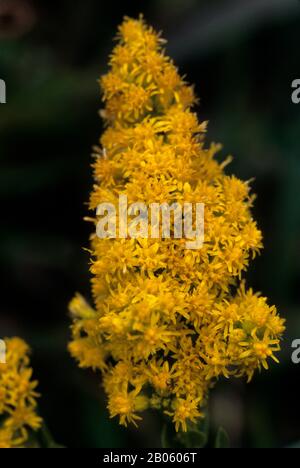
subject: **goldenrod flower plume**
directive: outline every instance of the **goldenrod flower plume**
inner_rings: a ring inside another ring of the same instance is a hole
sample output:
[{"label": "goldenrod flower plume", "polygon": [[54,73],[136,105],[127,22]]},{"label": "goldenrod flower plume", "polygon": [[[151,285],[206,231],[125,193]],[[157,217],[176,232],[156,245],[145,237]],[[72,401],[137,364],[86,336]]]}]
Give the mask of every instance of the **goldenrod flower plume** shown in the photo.
[{"label": "goldenrod flower plume", "polygon": [[100,79],[105,109],[101,112],[107,126],[96,152],[94,168],[95,183],[89,207],[94,211],[101,202],[110,202],[117,206],[120,194],[126,196],[129,203],[205,203],[205,241],[202,249],[187,250],[184,239],[107,238],[101,239],[94,235],[91,242],[94,308],[78,295],[72,302],[70,308],[73,318],[73,339],[68,348],[81,367],[101,371],[111,417],[118,416],[121,424],[136,423],[147,408],[159,409],[172,418],[177,430],[187,431],[187,424],[200,418],[210,389],[220,377],[246,377],[249,381],[257,369],[268,368],[269,357],[278,362],[274,354],[280,349],[280,339],[284,329],[284,321],[278,315],[275,306],[269,306],[266,299],[246,288],[242,278],[250,262],[262,249],[262,235],[251,215],[253,199],[248,183],[224,174],[224,170],[230,159],[220,164],[215,157],[221,146],[205,144],[206,123],[200,123],[192,109],[196,101],[193,90],[179,75],[176,67],[165,54],[161,37],[141,19],[137,20],[127,18],[119,28],[118,42],[111,56],[109,72]]},{"label": "goldenrod flower plume", "polygon": [[5,346],[5,359],[6,363],[0,363],[0,448],[25,448],[29,438],[29,432],[38,430],[41,426],[43,420],[37,415],[36,408],[36,399],[38,395],[36,391],[37,382],[32,380],[32,370],[29,366],[29,349],[26,343],[22,340],[18,338],[4,340]]}]

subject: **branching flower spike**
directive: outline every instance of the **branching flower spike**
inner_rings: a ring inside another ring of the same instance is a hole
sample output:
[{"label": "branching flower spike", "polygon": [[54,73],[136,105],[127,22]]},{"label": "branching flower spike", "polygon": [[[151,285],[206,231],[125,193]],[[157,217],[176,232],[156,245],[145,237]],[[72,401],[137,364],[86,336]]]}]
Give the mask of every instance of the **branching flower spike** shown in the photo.
[{"label": "branching flower spike", "polygon": [[95,184],[90,201],[90,209],[94,211],[100,203],[110,202],[118,206],[119,195],[126,195],[129,203],[205,203],[205,241],[202,249],[187,250],[184,239],[100,239],[94,234],[91,241],[92,259],[91,269],[94,306],[90,305],[78,294],[70,305],[73,321],[70,351],[81,367],[101,371],[111,417],[118,416],[122,425],[137,424],[144,409],[155,408],[171,417],[177,430],[186,431],[189,424],[202,416],[210,388],[222,377],[246,377],[250,382],[256,370],[267,369],[270,358],[277,362],[275,354],[280,348],[280,339],[284,329],[284,320],[279,317],[275,307],[268,305],[267,299],[246,288],[243,276],[250,262],[262,249],[262,235],[251,213],[254,198],[248,184],[223,172],[230,159],[220,164],[215,157],[221,146],[205,144],[206,123],[200,123],[192,109],[196,101],[193,90],[179,75],[177,69],[163,51],[164,40],[141,20],[126,19],[119,29],[118,41],[110,60],[110,71],[100,79],[105,109],[101,112],[107,126],[96,152],[94,168]]},{"label": "branching flower spike", "polygon": [[6,363],[0,363],[0,448],[25,448],[29,438],[30,431],[36,431],[42,426],[42,419],[37,415],[36,406],[36,399],[38,395],[36,391],[37,382],[32,380],[32,371],[29,365],[29,349],[26,343],[19,338],[5,339],[5,348]]}]

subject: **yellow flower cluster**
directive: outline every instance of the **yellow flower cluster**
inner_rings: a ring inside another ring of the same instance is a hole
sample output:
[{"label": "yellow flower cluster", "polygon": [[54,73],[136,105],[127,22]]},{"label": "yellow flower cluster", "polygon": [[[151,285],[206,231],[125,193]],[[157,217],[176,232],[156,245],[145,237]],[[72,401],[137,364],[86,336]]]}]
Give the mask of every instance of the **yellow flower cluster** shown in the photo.
[{"label": "yellow flower cluster", "polygon": [[5,339],[6,351],[6,364],[0,364],[0,448],[18,448],[25,447],[29,437],[29,430],[36,430],[40,428],[42,421],[36,412],[36,398],[38,395],[35,390],[38,383],[32,380],[32,370],[29,366],[29,349],[26,343],[19,338]]},{"label": "yellow flower cluster", "polygon": [[90,203],[91,211],[104,201],[118,204],[118,197],[126,194],[129,203],[205,203],[205,243],[201,250],[186,250],[185,239],[100,239],[95,234],[92,238],[92,285],[95,304],[94,309],[79,295],[71,302],[70,309],[73,317],[71,353],[81,367],[101,370],[111,417],[119,416],[121,425],[141,420],[139,413],[148,408],[158,408],[172,418],[177,430],[187,431],[187,424],[201,418],[201,410],[206,402],[209,390],[219,377],[247,377],[250,381],[255,370],[268,367],[268,358],[276,359],[273,353],[280,349],[280,338],[284,330],[284,321],[277,315],[276,308],[269,306],[266,299],[246,288],[241,276],[262,246],[262,235],[251,215],[251,209],[254,198],[250,193],[249,184],[224,174],[224,169],[230,159],[221,164],[214,157],[221,147],[217,145],[205,146],[206,123],[200,123],[192,109],[196,100],[192,89],[179,75],[176,68],[163,51],[164,40],[141,20],[126,19],[119,29],[118,41],[110,60],[110,71],[100,80],[106,108],[101,112],[107,127],[95,152],[96,159],[94,166],[95,184]]}]

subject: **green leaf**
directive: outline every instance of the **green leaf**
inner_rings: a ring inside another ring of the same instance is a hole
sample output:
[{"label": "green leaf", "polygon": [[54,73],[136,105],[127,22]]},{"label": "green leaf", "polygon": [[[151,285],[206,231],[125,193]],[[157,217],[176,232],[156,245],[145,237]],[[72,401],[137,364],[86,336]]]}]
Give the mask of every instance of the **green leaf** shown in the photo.
[{"label": "green leaf", "polygon": [[196,423],[189,423],[187,428],[187,432],[180,432],[176,433],[173,425],[167,424],[167,423],[163,426],[161,438],[162,448],[181,448],[200,449],[206,447],[208,442],[209,434],[209,420],[206,416],[205,419],[201,419]]},{"label": "green leaf", "polygon": [[161,442],[162,448],[167,449],[172,447],[169,440],[168,428],[167,424],[164,424],[162,429],[161,438]]},{"label": "green leaf", "polygon": [[230,446],[230,442],[229,437],[226,431],[221,427],[218,430],[215,443],[215,448],[220,449],[229,448]]},{"label": "green leaf", "polygon": [[42,448],[56,449],[57,448],[65,448],[65,447],[61,445],[56,443],[53,438],[46,424],[43,424],[42,428],[40,429],[39,434],[40,444]]},{"label": "green leaf", "polygon": [[197,429],[197,431],[205,434],[208,441],[209,436],[210,426],[210,420],[209,416],[207,412],[204,413],[204,418],[199,421],[197,425],[196,423]]},{"label": "green leaf", "polygon": [[190,431],[186,433],[181,433],[178,437],[180,441],[184,448],[197,449],[199,449],[203,448],[207,445],[208,439],[206,434],[198,431]]}]

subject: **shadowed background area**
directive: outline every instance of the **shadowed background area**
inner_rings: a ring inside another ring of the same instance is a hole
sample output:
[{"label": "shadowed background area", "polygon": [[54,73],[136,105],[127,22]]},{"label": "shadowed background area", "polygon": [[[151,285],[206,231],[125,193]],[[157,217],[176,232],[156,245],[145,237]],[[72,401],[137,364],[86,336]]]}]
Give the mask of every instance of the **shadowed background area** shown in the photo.
[{"label": "shadowed background area", "polygon": [[221,425],[226,428],[235,447],[283,447],[297,444],[300,439],[300,410],[297,385],[300,367],[291,363],[291,342],[300,336],[299,290],[300,280],[300,144],[299,139],[300,107],[291,102],[291,82],[300,77],[299,60],[300,3],[296,0],[147,0],[140,2],[85,0],[0,0],[0,77],[7,83],[7,104],[0,106],[0,191],[2,203],[0,241],[1,295],[0,337],[18,335],[27,340],[33,349],[33,366],[41,394],[40,409],[57,441],[69,447],[151,447],[160,445],[160,418],[154,413],[148,415],[138,429],[124,430],[108,418],[98,375],[79,370],[66,351],[69,334],[68,303],[76,290],[89,297],[89,257],[83,248],[88,246],[90,226],[82,220],[87,213],[86,203],[92,185],[90,152],[102,132],[102,124],[97,114],[102,105],[96,79],[105,72],[117,27],[124,15],[136,16],[140,13],[169,40],[167,50],[189,82],[194,83],[200,100],[199,117],[210,121],[208,139],[224,143],[223,155],[232,154],[235,160],[228,170],[247,180],[255,177],[253,187],[258,196],[254,211],[265,238],[265,249],[262,256],[252,264],[247,283],[268,296],[288,322],[279,365],[272,365],[271,370],[257,376],[250,385],[235,381],[221,382],[212,393],[210,409],[212,427]]}]

